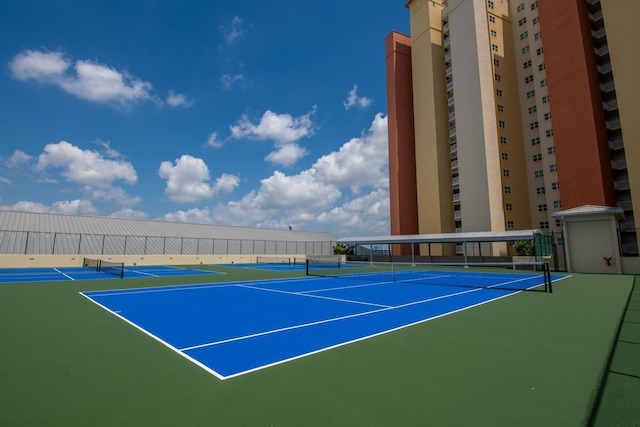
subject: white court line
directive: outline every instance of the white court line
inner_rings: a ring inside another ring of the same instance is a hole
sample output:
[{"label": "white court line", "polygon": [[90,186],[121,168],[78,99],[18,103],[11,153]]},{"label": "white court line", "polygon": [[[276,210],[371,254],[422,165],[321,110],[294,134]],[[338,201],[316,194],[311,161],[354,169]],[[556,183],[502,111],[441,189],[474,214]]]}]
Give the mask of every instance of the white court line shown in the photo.
[{"label": "white court line", "polygon": [[281,332],[296,329],[327,323],[363,316],[381,312],[399,309],[415,305],[434,301],[442,299],[482,290],[483,289],[478,288],[440,296],[418,301],[408,303],[397,306],[391,306],[366,312],[349,315],[302,324],[291,326],[244,336],[236,337],[218,341],[196,345],[179,349],[181,351],[187,351],[195,349],[203,348],[240,340],[252,338],[259,336],[267,335]]},{"label": "white court line", "polygon": [[262,288],[248,285],[236,285],[239,287],[270,292],[281,293],[298,296],[302,296],[312,298],[325,299],[335,301],[352,303],[362,305],[368,305],[372,306],[389,308],[391,306],[380,304],[371,303],[360,301],[344,299],[339,298],[316,295],[306,294],[307,293],[293,292],[266,288]]},{"label": "white court line", "polygon": [[130,272],[138,274],[143,275],[154,277],[160,277],[160,276],[155,274],[143,272],[143,271],[136,270],[132,270],[126,269],[127,272]]},{"label": "white court line", "polygon": [[53,268],[55,271],[63,275],[69,279],[73,281],[74,281],[77,280],[63,272],[56,268]]}]

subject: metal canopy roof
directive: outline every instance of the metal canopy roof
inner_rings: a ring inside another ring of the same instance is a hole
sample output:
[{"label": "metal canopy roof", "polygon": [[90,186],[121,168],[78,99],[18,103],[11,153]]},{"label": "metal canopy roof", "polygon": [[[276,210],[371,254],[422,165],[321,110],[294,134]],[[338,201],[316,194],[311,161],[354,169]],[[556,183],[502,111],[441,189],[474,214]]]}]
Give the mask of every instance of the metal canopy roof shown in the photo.
[{"label": "metal canopy roof", "polygon": [[404,235],[382,236],[356,237],[347,237],[338,239],[335,243],[342,244],[395,244],[418,243],[453,243],[476,242],[499,242],[523,240],[532,240],[535,234],[540,233],[539,229],[532,229],[528,230],[515,230],[505,231],[483,232],[448,233],[434,234],[422,234]]}]

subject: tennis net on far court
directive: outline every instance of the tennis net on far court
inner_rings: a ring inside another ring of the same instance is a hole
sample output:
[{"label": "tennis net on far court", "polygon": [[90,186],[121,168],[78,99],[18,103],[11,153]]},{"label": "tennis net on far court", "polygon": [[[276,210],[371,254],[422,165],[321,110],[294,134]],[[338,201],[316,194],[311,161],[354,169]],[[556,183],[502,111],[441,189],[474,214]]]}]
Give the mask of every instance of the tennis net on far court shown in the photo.
[{"label": "tennis net on far court", "polygon": [[83,267],[86,268],[90,268],[95,270],[98,271],[99,264],[100,260],[98,259],[94,259],[86,258],[86,256],[83,260]]},{"label": "tennis net on far court", "polygon": [[124,276],[124,262],[114,262],[99,260],[98,271],[118,276],[122,279]]},{"label": "tennis net on far court", "polygon": [[513,262],[491,263],[411,263],[389,262],[356,262],[352,261],[342,262],[317,259],[309,259],[307,263],[307,275],[333,277],[374,282],[385,282],[447,286],[522,291],[552,292],[550,271],[549,264],[544,262]]},{"label": "tennis net on far court", "polygon": [[290,265],[291,263],[291,258],[289,257],[267,256],[258,256],[256,260],[256,263],[261,264],[281,264]]}]

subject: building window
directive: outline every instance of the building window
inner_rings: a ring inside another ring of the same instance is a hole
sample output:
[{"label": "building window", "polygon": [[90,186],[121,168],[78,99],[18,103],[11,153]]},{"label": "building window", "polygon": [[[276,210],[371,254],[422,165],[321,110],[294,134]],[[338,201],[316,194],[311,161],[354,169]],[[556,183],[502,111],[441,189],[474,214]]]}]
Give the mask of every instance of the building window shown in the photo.
[{"label": "building window", "polygon": [[521,50],[523,55],[529,52],[530,50],[530,46],[528,45],[524,47]]},{"label": "building window", "polygon": [[539,22],[539,17],[534,17],[532,21],[533,23],[533,25],[537,25]]},{"label": "building window", "polygon": [[550,167],[550,172],[557,172],[557,165],[555,164],[551,164]]},{"label": "building window", "polygon": [[543,221],[539,223],[539,228],[542,229],[548,229],[549,227],[549,222],[547,221]]},{"label": "building window", "polygon": [[544,120],[550,120],[551,118],[551,113],[549,112],[547,113],[545,113],[544,116]]},{"label": "building window", "polygon": [[543,54],[543,47],[539,47],[541,48],[536,49],[536,53],[538,56],[542,54]]},{"label": "building window", "polygon": [[535,105],[528,108],[528,110],[529,114],[533,114],[533,113],[537,112],[537,106]]},{"label": "building window", "polygon": [[525,9],[525,5],[526,4],[522,3],[517,7],[517,12],[520,12],[524,10]]},{"label": "building window", "polygon": [[558,182],[554,182],[550,185],[552,186],[552,190],[559,190],[559,184]]},{"label": "building window", "polygon": [[505,121],[500,120],[499,123],[499,127],[501,128],[505,128],[506,126],[506,125]]},{"label": "building window", "polygon": [[553,155],[555,152],[555,147],[553,146],[549,147],[548,148],[548,153],[549,155]]},{"label": "building window", "polygon": [[541,38],[541,32],[538,32],[534,34],[534,39],[536,40],[540,40]]},{"label": "building window", "polygon": [[505,206],[505,210],[510,212],[510,211],[514,210],[512,209],[512,205],[511,203],[507,203]]},{"label": "building window", "polygon": [[528,60],[523,63],[523,68],[526,69],[532,66],[532,61],[530,60]]},{"label": "building window", "polygon": [[533,90],[528,92],[527,93],[527,99],[535,98],[535,90]]},{"label": "building window", "polygon": [[540,144],[540,138],[538,137],[536,137],[532,139],[531,140],[532,145],[536,145]]},{"label": "building window", "polygon": [[534,162],[541,161],[542,159],[542,154],[538,153],[533,155],[533,160]]},{"label": "building window", "polygon": [[491,30],[490,32],[492,37],[497,37],[497,32],[495,30]]},{"label": "building window", "polygon": [[541,212],[547,211],[547,204],[539,204],[538,207],[538,211]]},{"label": "building window", "polygon": [[496,21],[495,16],[491,15],[489,16],[489,20],[491,23],[495,23]]},{"label": "building window", "polygon": [[545,104],[549,103],[549,96],[543,96],[542,99],[542,103]]},{"label": "building window", "polygon": [[544,79],[540,81],[540,86],[542,87],[546,87],[547,83],[547,81],[548,80]]},{"label": "building window", "polygon": [[500,82],[501,80],[501,76],[498,74],[494,74],[494,77],[496,81]]},{"label": "building window", "polygon": [[502,94],[502,90],[498,89],[496,90],[496,94],[498,97],[502,97],[503,93]]},{"label": "building window", "polygon": [[497,108],[498,112],[504,112],[504,106],[499,104],[498,103]]},{"label": "building window", "polygon": [[555,223],[556,227],[561,227],[562,225],[562,220],[558,219],[555,219]]},{"label": "building window", "polygon": [[505,194],[511,194],[511,187],[509,186],[505,186],[504,189]]},{"label": "building window", "polygon": [[530,129],[532,130],[538,128],[539,124],[538,121],[534,121],[536,122],[531,122],[530,125]]},{"label": "building window", "polygon": [[545,187],[537,187],[536,190],[536,194],[539,195],[543,195],[547,192],[546,191]]},{"label": "building window", "polygon": [[546,69],[546,66],[544,62],[542,63],[538,66],[539,71],[542,71]]},{"label": "building window", "polygon": [[507,221],[507,228],[510,229],[514,229],[515,227],[514,221]]},{"label": "building window", "polygon": [[546,130],[546,136],[549,137],[553,136],[553,129],[550,129]]},{"label": "building window", "polygon": [[518,21],[519,22],[519,26],[520,26],[524,25],[527,21],[526,17],[523,18]]},{"label": "building window", "polygon": [[537,7],[537,1],[534,1],[531,5],[531,10],[535,10]]},{"label": "building window", "polygon": [[492,50],[495,52],[499,52],[499,49],[497,45],[493,44],[492,45]]},{"label": "building window", "polygon": [[507,138],[503,136],[501,136],[500,139],[500,143],[503,144],[507,144]]},{"label": "building window", "polygon": [[528,31],[524,31],[524,32],[520,34],[520,39],[523,40],[528,37]]},{"label": "building window", "polygon": [[494,66],[496,66],[496,67],[500,65],[500,61],[498,59],[494,58],[493,61]]},{"label": "building window", "polygon": [[509,177],[509,173],[510,174],[508,169],[504,169],[503,172],[503,176],[505,177]]},{"label": "building window", "polygon": [[543,170],[536,170],[534,173],[535,178],[542,178],[544,175]]},{"label": "building window", "polygon": [[495,8],[494,7],[494,2],[490,0],[486,3],[488,3],[488,7],[491,9]]},{"label": "building window", "polygon": [[525,78],[525,82],[526,84],[530,83],[534,81],[533,75],[530,75]]},{"label": "building window", "polygon": [[561,209],[561,202],[559,200],[555,200],[553,203],[554,209]]},{"label": "building window", "polygon": [[503,153],[501,154],[502,160],[508,160],[508,155],[507,153]]}]

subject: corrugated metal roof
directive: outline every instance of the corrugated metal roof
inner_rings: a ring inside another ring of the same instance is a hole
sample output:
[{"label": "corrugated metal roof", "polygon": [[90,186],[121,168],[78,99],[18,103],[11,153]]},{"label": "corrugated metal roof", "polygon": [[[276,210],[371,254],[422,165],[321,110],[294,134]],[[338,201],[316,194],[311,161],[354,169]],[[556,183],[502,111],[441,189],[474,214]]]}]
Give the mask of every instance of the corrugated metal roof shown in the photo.
[{"label": "corrugated metal roof", "polygon": [[121,218],[54,214],[0,210],[0,231],[21,231],[113,235],[200,238],[255,240],[271,240],[297,242],[328,241],[336,241],[338,236],[325,232],[316,232],[245,227],[171,222],[155,220],[125,219]]},{"label": "corrugated metal roof", "polygon": [[499,242],[523,240],[532,240],[535,234],[540,232],[540,230],[533,229],[529,230],[514,230],[504,231],[482,232],[449,233],[433,234],[396,235],[390,236],[352,237],[341,238],[337,240],[337,244],[392,244],[415,243],[452,243],[475,242]]}]

